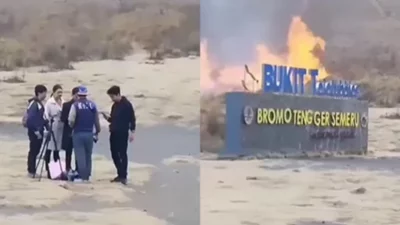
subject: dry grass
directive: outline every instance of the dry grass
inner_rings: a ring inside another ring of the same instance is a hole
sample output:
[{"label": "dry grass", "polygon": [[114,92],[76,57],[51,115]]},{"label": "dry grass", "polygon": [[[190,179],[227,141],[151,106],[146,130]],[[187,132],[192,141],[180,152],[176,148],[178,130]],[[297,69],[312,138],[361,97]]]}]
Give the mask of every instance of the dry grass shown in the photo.
[{"label": "dry grass", "polygon": [[399,110],[394,111],[396,112],[392,112],[386,113],[380,116],[380,118],[384,119],[399,120],[400,120],[400,114]]},{"label": "dry grass", "polygon": [[355,46],[350,46],[346,47],[338,45],[328,45],[324,63],[330,73],[337,77],[360,84],[362,92],[361,99],[369,101],[371,105],[385,107],[393,107],[400,103],[400,92],[398,92],[398,88],[400,85],[400,78],[399,74],[400,68],[397,63],[399,58],[400,47],[395,44],[383,44],[372,42],[362,42],[362,44],[358,44]]},{"label": "dry grass", "polygon": [[[0,70],[12,70],[18,67],[23,67],[35,65],[46,65],[52,69],[71,69],[70,62],[99,59],[122,59],[136,49],[145,49],[153,59],[155,55],[159,57],[180,56],[188,56],[192,51],[199,52],[199,3],[194,2],[189,4],[177,3],[159,3],[152,1],[135,1],[131,0],[110,2],[95,1],[88,1],[84,3],[77,1],[67,1],[56,4],[42,0],[38,6],[21,6],[17,7],[0,2]],[[116,4],[106,4],[111,2]]]},{"label": "dry grass", "polygon": [[367,76],[359,81],[363,91],[361,98],[370,102],[371,105],[384,107],[394,107],[400,103],[400,94],[397,89],[400,87],[400,77],[394,76]]},{"label": "dry grass", "polygon": [[218,96],[214,96],[210,95],[210,96],[201,96],[200,111],[201,109],[200,126],[201,132],[200,134],[201,144],[200,148],[202,152],[219,152],[224,145],[225,123],[225,107],[224,98],[222,95]]},{"label": "dry grass", "polygon": [[24,75],[21,76],[17,74],[15,74],[9,77],[4,78],[1,80],[0,81],[1,82],[14,84],[19,83],[25,83],[26,81]]}]

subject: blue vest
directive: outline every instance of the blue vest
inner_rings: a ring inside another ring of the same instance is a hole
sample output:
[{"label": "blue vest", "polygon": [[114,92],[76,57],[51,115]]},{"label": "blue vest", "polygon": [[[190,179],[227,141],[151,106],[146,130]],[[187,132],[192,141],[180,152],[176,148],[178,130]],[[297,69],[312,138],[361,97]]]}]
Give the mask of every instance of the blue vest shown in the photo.
[{"label": "blue vest", "polygon": [[73,107],[75,107],[76,113],[76,117],[74,126],[73,131],[74,133],[81,132],[90,132],[92,133],[94,128],[96,116],[97,111],[96,106],[92,101],[88,100],[79,100],[73,104]]}]

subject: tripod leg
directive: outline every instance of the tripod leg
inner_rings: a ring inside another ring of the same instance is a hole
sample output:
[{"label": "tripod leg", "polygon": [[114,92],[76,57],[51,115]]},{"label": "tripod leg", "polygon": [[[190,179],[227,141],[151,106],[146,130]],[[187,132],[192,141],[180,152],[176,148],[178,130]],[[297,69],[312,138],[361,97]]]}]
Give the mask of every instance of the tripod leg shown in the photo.
[{"label": "tripod leg", "polygon": [[40,163],[42,159],[47,145],[46,146],[46,141],[44,140],[42,144],[42,145],[39,155],[38,154],[39,158],[38,157],[37,162],[35,168],[35,172],[33,178],[37,177],[36,176],[36,173]]},{"label": "tripod leg", "polygon": [[43,155],[44,156],[48,146],[48,142],[47,140],[43,146],[42,152],[41,154],[41,158],[40,156],[39,161],[37,166],[38,168],[41,160],[42,162],[42,164],[41,169],[39,175],[39,181],[41,181],[43,170],[43,168],[46,162],[47,161],[43,159]]},{"label": "tripod leg", "polygon": [[39,181],[41,181],[43,170],[44,166],[46,162],[47,161],[43,160],[40,173],[39,176]]},{"label": "tripod leg", "polygon": [[[43,160],[40,173],[39,176],[39,181],[41,181],[43,170],[44,164],[45,166],[46,161],[42,159],[45,154],[45,153],[47,149],[51,138],[48,138],[47,134],[46,136],[45,134],[43,138],[44,142],[42,152],[41,152],[39,160],[37,164],[37,166],[35,170],[37,169],[39,165],[41,160]],[[47,129],[49,133],[50,131],[53,138],[54,136],[52,131],[53,121],[53,120],[50,121],[50,125]],[[36,173],[35,174],[36,176]]]}]

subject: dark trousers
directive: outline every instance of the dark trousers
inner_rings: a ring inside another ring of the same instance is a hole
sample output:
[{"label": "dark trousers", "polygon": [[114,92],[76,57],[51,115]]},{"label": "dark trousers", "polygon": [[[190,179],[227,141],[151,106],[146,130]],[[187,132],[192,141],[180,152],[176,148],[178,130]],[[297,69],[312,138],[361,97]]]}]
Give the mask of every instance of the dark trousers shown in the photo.
[{"label": "dark trousers", "polygon": [[124,179],[128,178],[127,177],[128,163],[127,151],[128,143],[129,132],[127,131],[125,132],[111,132],[110,135],[110,145],[111,155],[115,166],[117,170],[118,177]]},{"label": "dark trousers", "polygon": [[[28,173],[34,174],[35,172],[36,174],[36,159],[38,155],[40,152],[43,140],[43,138],[38,139],[38,138],[34,133],[33,131],[29,130],[28,129],[29,145],[29,150],[27,162],[27,167]],[[43,132],[41,132],[42,138],[43,136]]]}]

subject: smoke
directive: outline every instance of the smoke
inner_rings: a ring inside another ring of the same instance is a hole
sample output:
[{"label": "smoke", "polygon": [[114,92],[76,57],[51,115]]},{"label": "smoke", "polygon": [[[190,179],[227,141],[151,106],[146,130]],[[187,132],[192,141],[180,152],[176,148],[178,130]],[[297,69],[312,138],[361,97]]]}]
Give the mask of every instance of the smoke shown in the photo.
[{"label": "smoke", "polygon": [[221,64],[241,64],[252,59],[256,45],[262,43],[267,45],[273,51],[280,52],[285,49],[288,30],[292,17],[300,14],[304,11],[306,0],[253,0],[249,1],[241,0],[202,0],[201,5],[201,38],[207,40],[209,53]]}]

